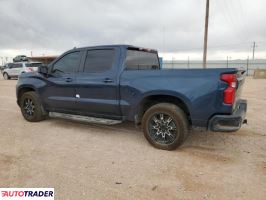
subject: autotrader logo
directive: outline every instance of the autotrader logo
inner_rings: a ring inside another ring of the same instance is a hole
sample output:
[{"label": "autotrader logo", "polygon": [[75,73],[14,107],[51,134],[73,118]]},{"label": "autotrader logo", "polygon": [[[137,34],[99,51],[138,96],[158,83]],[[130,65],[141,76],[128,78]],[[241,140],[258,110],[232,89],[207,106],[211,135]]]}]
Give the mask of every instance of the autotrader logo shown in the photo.
[{"label": "autotrader logo", "polygon": [[0,188],[0,200],[37,200],[35,199],[42,200],[54,200],[54,188]]}]

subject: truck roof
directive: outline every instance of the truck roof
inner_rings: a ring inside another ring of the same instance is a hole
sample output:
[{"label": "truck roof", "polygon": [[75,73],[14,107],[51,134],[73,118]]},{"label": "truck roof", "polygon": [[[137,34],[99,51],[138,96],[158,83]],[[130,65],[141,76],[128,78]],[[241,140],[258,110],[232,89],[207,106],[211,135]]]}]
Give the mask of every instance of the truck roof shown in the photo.
[{"label": "truck roof", "polygon": [[153,52],[157,53],[157,50],[148,48],[138,47],[133,45],[121,44],[116,44],[112,45],[107,45],[91,46],[76,48],[75,46],[74,49],[79,50],[83,50],[89,48],[101,48],[120,47],[127,49],[133,49],[146,51]]}]

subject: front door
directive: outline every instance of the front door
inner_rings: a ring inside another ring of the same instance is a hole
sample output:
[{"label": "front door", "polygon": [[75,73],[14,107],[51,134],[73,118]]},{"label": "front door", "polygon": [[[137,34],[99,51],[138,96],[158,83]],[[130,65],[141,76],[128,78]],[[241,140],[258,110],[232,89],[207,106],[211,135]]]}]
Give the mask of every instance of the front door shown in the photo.
[{"label": "front door", "polygon": [[64,112],[68,113],[75,110],[75,103],[76,99],[75,94],[76,73],[79,67],[81,58],[81,51],[75,51],[66,54],[49,67],[50,69],[49,77],[46,79],[47,85],[44,90],[41,94],[44,101],[45,106],[51,111]]},{"label": "front door", "polygon": [[15,76],[15,73],[16,67],[14,63],[13,63],[9,65],[7,70],[6,70],[9,76]]},{"label": "front door", "polygon": [[119,89],[119,82],[117,77],[119,52],[119,48],[105,48],[103,49],[91,49],[87,50],[85,58],[83,62],[83,66],[77,75],[77,86],[76,90],[77,110],[82,114],[94,116],[98,117],[117,118],[120,114],[118,95]]}]

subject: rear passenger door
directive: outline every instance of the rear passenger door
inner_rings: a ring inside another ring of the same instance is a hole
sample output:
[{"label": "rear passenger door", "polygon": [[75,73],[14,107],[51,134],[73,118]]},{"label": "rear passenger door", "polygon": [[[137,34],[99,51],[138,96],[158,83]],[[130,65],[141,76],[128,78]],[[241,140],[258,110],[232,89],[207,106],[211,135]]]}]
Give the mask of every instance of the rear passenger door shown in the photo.
[{"label": "rear passenger door", "polygon": [[82,67],[77,75],[77,86],[76,90],[77,104],[77,110],[82,114],[98,117],[117,118],[120,114],[118,95],[119,84],[117,75],[118,73],[118,67],[120,48],[104,48],[102,49],[90,49],[86,51],[83,63],[83,69]]},{"label": "rear passenger door", "polygon": [[16,63],[12,64],[12,66],[10,70],[10,75],[13,76],[19,76],[21,74],[22,68],[22,63]]}]

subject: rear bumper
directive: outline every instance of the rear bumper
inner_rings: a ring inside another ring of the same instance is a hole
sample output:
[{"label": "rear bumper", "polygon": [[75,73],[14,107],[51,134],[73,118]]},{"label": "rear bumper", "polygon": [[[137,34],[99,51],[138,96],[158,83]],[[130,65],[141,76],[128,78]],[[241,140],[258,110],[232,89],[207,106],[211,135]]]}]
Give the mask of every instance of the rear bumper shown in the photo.
[{"label": "rear bumper", "polygon": [[231,115],[216,115],[211,118],[209,122],[208,130],[216,132],[232,132],[236,131],[240,129],[242,124],[246,122],[245,118],[246,114],[247,106],[247,101],[245,100],[240,100],[240,101],[235,112]]}]

